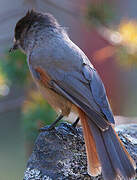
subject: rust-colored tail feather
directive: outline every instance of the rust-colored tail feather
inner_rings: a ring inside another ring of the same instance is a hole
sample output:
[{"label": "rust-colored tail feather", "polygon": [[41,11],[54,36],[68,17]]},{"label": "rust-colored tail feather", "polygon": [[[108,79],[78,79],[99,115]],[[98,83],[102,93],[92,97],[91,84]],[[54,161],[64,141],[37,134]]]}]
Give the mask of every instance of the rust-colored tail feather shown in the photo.
[{"label": "rust-colored tail feather", "polygon": [[88,170],[89,174],[93,175],[91,176],[96,176],[100,174],[101,172],[101,166],[98,158],[98,154],[97,154],[95,142],[92,135],[90,128],[89,128],[86,116],[81,110],[79,110],[79,114],[81,121],[83,129],[84,136],[86,147],[87,156],[88,162]]},{"label": "rust-colored tail feather", "polygon": [[81,110],[79,108],[79,114],[81,121],[83,129],[85,142],[86,146],[87,155],[88,163],[88,171],[90,175],[95,176],[99,174],[102,169],[102,173],[105,180],[119,180],[124,178],[124,180],[128,180],[135,176],[135,164],[134,162],[126,150],[119,138],[114,129],[110,126],[108,130],[102,131],[93,123],[92,119],[87,117],[85,113]]}]

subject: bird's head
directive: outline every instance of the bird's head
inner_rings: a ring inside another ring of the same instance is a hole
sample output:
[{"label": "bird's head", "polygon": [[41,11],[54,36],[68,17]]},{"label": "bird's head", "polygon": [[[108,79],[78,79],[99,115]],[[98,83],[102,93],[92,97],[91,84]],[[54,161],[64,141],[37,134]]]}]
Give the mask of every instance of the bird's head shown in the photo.
[{"label": "bird's head", "polygon": [[27,49],[32,45],[37,37],[38,32],[39,32],[46,28],[58,28],[59,26],[58,22],[56,20],[52,15],[47,13],[43,13],[37,12],[33,10],[29,11],[28,11],[26,15],[18,21],[15,27],[14,34],[14,42],[13,46],[10,50],[10,52],[17,49],[20,49],[26,53]]}]

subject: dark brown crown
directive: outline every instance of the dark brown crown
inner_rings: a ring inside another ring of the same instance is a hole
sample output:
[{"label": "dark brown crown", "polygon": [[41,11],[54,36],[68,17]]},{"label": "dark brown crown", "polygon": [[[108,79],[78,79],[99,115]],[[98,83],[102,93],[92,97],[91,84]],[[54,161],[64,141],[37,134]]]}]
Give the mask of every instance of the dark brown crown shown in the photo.
[{"label": "dark brown crown", "polygon": [[28,29],[25,31],[28,31],[30,29],[31,25],[35,24],[37,21],[39,25],[47,27],[56,27],[58,26],[58,22],[56,20],[52,15],[47,13],[43,14],[44,13],[37,12],[33,10],[29,11],[28,11],[26,15],[17,22],[15,29],[15,39],[18,40],[21,38],[21,35],[24,29]]}]

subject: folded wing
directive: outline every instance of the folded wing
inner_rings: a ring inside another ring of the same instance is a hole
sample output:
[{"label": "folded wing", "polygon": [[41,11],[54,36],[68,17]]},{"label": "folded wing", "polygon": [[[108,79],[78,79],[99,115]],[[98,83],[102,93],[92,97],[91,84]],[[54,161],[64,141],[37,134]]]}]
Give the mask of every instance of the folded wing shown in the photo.
[{"label": "folded wing", "polygon": [[[45,51],[41,50],[41,57],[36,57],[34,54],[29,57],[29,62],[31,62],[31,68],[35,72],[35,67],[40,68],[48,74],[51,79],[51,89],[56,92],[70,100],[72,102],[84,111],[93,121],[101,130],[107,129],[111,123],[114,123],[113,115],[107,99],[105,89],[103,84],[96,71],[90,63],[89,61],[82,51],[75,46],[70,48],[68,44],[63,44],[63,49],[57,48],[51,50],[53,50],[49,56],[42,54]],[[34,66],[32,65],[35,61]],[[55,55],[58,53],[58,56]]]}]

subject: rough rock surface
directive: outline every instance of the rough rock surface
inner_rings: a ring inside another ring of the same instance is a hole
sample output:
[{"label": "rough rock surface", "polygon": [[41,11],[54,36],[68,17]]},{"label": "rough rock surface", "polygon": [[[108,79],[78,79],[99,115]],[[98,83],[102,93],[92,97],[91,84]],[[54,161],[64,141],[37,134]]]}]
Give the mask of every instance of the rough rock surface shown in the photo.
[{"label": "rough rock surface", "polygon": [[[27,165],[27,169],[24,176],[24,180],[103,180],[102,176],[94,178],[89,176],[86,172],[87,161],[86,156],[84,142],[81,128],[77,128],[76,130],[71,129],[69,124],[65,123],[61,123],[57,128],[49,132],[41,132],[36,140],[32,154],[29,159]],[[118,126],[116,129],[118,134],[128,151],[137,164],[137,124],[132,124],[128,125]]]}]

